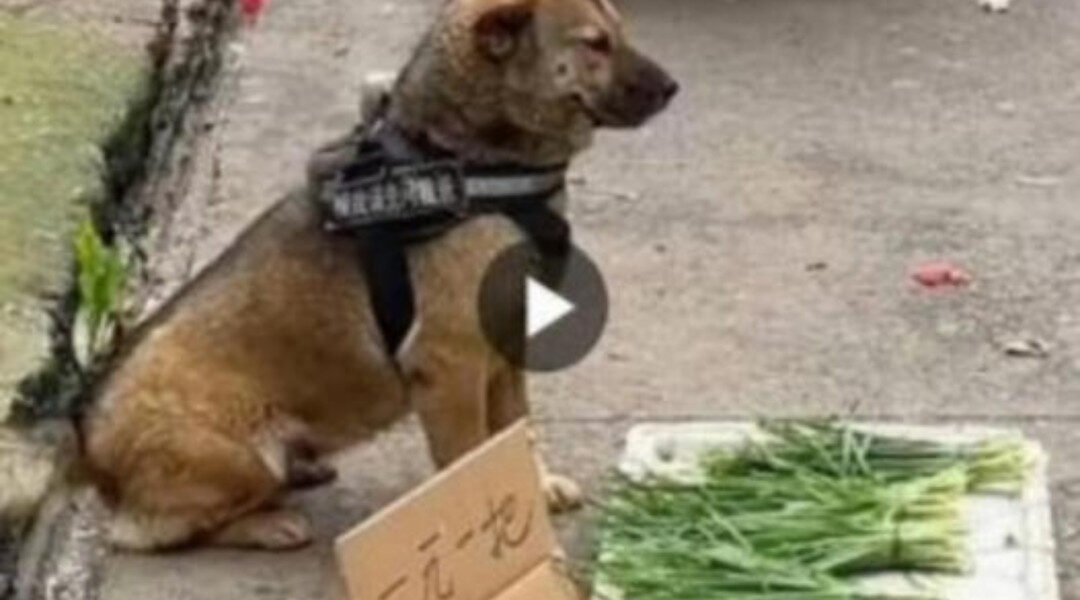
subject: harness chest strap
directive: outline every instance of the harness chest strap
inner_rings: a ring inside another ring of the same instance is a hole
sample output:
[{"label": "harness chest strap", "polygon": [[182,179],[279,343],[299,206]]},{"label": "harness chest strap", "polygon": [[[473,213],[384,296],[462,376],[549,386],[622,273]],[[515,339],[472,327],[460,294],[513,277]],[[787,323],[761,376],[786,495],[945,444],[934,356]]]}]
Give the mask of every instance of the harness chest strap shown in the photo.
[{"label": "harness chest strap", "polygon": [[319,196],[327,230],[352,235],[358,242],[372,307],[388,352],[395,357],[416,317],[415,291],[408,270],[407,245],[427,241],[475,215],[500,213],[512,219],[538,251],[541,269],[557,280],[570,249],[570,228],[565,218],[551,207],[549,201],[564,190],[566,167],[536,168],[513,165],[486,166],[469,165],[442,155],[432,156],[403,145],[401,140],[376,131],[374,136],[362,136],[355,159],[343,167],[324,185]]}]

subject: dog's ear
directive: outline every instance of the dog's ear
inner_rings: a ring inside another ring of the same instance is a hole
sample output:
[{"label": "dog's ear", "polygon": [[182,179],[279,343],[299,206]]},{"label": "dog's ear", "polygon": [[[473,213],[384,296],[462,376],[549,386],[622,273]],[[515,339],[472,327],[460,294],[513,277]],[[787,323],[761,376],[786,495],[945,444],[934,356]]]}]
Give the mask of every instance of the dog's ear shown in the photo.
[{"label": "dog's ear", "polygon": [[516,49],[520,38],[532,24],[534,16],[534,0],[518,0],[512,2],[495,5],[481,14],[474,26],[474,34],[477,47],[483,54],[495,60],[502,60],[512,55]]}]

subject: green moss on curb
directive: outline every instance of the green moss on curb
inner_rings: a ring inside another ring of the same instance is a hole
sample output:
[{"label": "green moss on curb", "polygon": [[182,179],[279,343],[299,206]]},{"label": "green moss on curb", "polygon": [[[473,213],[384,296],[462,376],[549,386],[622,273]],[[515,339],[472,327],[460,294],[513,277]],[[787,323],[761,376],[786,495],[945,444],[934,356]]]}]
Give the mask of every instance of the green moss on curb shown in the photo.
[{"label": "green moss on curb", "polygon": [[115,141],[128,120],[130,111],[145,104],[150,89],[150,67],[144,55],[120,47],[89,32],[65,30],[0,14],[0,416],[4,414],[7,392],[17,379],[36,368],[46,355],[47,341],[41,301],[43,296],[62,293],[69,284],[73,233],[92,205],[107,198],[109,174],[104,148]]}]

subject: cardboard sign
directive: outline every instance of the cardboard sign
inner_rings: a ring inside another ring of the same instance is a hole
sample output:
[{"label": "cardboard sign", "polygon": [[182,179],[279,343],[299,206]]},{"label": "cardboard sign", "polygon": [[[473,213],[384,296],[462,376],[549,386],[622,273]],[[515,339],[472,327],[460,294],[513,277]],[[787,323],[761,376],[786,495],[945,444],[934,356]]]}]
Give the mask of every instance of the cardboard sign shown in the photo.
[{"label": "cardboard sign", "polygon": [[337,540],[337,552],[350,600],[576,600],[577,593],[551,560],[558,548],[549,517],[526,425],[523,421],[497,436],[413,492]]}]

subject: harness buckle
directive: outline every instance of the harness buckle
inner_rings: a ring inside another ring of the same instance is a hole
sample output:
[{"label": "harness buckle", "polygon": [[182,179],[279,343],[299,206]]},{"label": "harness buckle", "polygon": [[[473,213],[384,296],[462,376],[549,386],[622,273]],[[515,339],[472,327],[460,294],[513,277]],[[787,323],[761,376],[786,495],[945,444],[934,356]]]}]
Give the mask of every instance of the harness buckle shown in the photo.
[{"label": "harness buckle", "polygon": [[341,172],[323,188],[322,200],[327,213],[327,228],[333,230],[440,215],[462,218],[468,215],[470,209],[462,165],[456,160],[438,160],[425,163],[383,166],[373,174],[349,180]]}]

